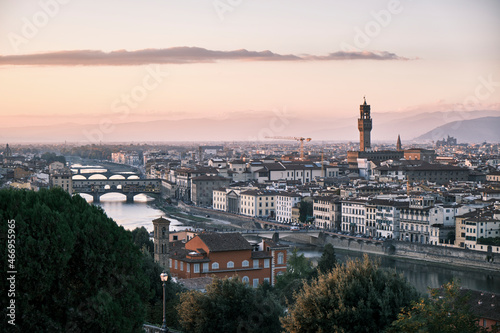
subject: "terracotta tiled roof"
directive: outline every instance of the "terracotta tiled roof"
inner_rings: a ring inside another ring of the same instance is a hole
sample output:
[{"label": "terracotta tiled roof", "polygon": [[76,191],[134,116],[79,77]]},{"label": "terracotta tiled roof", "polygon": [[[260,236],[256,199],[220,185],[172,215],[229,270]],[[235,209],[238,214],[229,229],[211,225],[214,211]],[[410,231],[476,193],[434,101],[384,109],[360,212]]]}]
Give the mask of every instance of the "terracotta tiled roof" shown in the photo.
[{"label": "terracotta tiled roof", "polygon": [[197,235],[207,246],[211,252],[235,251],[242,250],[251,250],[252,247],[248,241],[239,233],[204,233]]}]

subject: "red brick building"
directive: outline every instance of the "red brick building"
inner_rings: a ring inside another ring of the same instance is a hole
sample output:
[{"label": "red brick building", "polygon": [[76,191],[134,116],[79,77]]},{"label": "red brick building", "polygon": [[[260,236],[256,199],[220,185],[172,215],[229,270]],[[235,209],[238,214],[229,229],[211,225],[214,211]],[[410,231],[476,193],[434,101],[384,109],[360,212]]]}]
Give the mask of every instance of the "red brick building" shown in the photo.
[{"label": "red brick building", "polygon": [[266,281],[274,286],[277,275],[285,273],[287,265],[287,246],[270,240],[263,240],[259,245],[254,247],[239,233],[203,233],[196,236],[185,243],[179,242],[171,243],[170,257],[169,261],[170,271],[173,276],[182,279],[216,276],[220,278],[238,276],[246,283],[256,287]]}]

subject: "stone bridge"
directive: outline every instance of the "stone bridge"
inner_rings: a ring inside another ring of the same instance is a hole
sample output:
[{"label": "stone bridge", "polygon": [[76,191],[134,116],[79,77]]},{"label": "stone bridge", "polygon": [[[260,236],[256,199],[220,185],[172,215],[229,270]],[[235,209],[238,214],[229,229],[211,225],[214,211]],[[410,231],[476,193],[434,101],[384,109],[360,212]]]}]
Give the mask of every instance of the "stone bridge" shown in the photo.
[{"label": "stone bridge", "polygon": [[110,193],[120,193],[126,195],[127,199],[127,202],[133,202],[135,194],[157,194],[161,193],[161,179],[73,179],[73,193],[81,193],[93,196],[93,202],[96,203],[100,202],[100,197],[105,194]]}]

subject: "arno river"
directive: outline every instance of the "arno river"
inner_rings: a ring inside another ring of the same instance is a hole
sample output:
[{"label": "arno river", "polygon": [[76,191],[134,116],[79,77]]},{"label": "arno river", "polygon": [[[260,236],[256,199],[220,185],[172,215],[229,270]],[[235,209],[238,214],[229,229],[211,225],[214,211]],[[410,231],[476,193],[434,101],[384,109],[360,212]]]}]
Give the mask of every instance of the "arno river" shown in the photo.
[{"label": "arno river", "polygon": [[[427,292],[427,287],[438,287],[443,284],[454,278],[460,279],[462,287],[478,290],[500,293],[500,272],[493,272],[462,269],[417,261],[398,259],[377,255],[370,255],[370,258],[380,259],[382,268],[393,268],[404,275],[408,280],[412,284],[421,292]],[[112,218],[119,224],[130,230],[143,226],[150,231],[152,230],[152,220],[159,217],[165,213],[148,205],[145,196],[136,196],[136,203],[126,203],[123,196],[119,194],[108,194],[101,198],[100,206],[104,209],[108,216]],[[356,252],[349,252],[336,249],[337,258],[341,261],[345,261],[348,257],[353,258],[362,258],[363,254]],[[321,255],[321,249],[316,249],[311,250],[303,249],[299,252],[314,261],[317,261]],[[170,230],[179,230],[187,228],[176,220],[169,217],[172,222]]]}]

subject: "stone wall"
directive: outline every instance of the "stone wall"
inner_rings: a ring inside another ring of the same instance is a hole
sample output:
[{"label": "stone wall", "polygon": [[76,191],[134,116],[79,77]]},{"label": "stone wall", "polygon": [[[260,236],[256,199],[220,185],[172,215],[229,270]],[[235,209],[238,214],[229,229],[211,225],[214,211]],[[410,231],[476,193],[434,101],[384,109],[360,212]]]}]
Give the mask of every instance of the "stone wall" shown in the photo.
[{"label": "stone wall", "polygon": [[492,254],[488,262],[488,253],[470,250],[456,248],[427,245],[407,242],[393,241],[388,241],[387,244],[389,250],[388,254],[399,257],[415,259],[440,263],[449,264],[457,266],[464,266],[473,267],[491,270],[500,271],[500,256],[497,254]]}]

